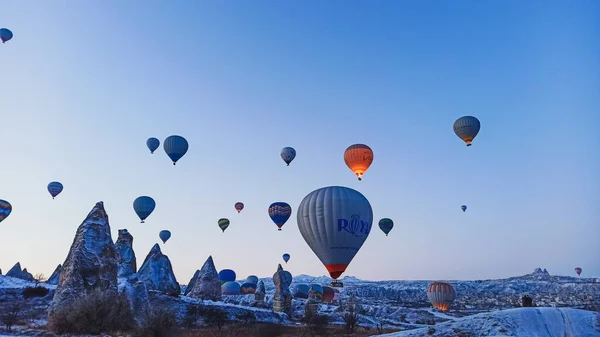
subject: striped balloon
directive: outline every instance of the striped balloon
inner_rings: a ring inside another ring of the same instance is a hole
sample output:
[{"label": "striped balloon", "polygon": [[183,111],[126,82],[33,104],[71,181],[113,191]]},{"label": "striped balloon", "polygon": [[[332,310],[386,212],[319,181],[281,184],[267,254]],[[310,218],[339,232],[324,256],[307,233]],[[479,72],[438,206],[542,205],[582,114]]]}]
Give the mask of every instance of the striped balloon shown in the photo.
[{"label": "striped balloon", "polygon": [[427,295],[428,299],[432,304],[436,308],[443,311],[447,311],[450,307],[456,297],[456,293],[454,289],[450,284],[443,282],[433,282],[428,286],[427,291]]},{"label": "striped balloon", "polygon": [[155,208],[156,204],[152,198],[148,196],[140,196],[134,200],[133,206],[134,210],[140,219],[143,224],[144,220],[152,213]]},{"label": "striped balloon", "polygon": [[470,116],[465,116],[456,120],[453,127],[455,134],[467,144],[467,146],[471,146],[471,143],[477,135],[480,130],[480,121],[476,117]]},{"label": "striped balloon", "polygon": [[346,164],[357,176],[359,181],[363,179],[361,178],[372,163],[374,158],[374,154],[372,150],[369,146],[362,144],[355,144],[348,147],[345,151],[344,156],[344,160]]},{"label": "striped balloon", "polygon": [[236,202],[238,203],[235,203],[234,207],[237,211],[239,213],[243,210],[244,206],[245,205],[241,202]]},{"label": "striped balloon", "polygon": [[392,220],[388,218],[384,218],[379,221],[379,226],[382,231],[388,236],[389,232],[391,231],[394,225]]},{"label": "striped balloon", "polygon": [[151,152],[152,155],[156,149],[160,146],[160,141],[156,138],[152,137],[147,139],[146,144],[148,148]]},{"label": "striped balloon", "polygon": [[9,216],[12,210],[12,206],[8,201],[2,200],[0,198],[0,222],[1,222]]},{"label": "striped balloon", "polygon": [[189,147],[188,143],[186,139],[180,136],[176,135],[172,135],[167,138],[166,139],[163,145],[164,150],[173,162],[173,165],[175,165],[177,161],[183,157],[187,152]]},{"label": "striped balloon", "polygon": [[268,213],[273,222],[278,226],[278,230],[281,231],[281,227],[285,224],[290,217],[292,213],[292,209],[290,205],[284,202],[276,202],[271,204],[268,209]]},{"label": "striped balloon", "polygon": [[222,230],[223,232],[229,227],[230,223],[229,219],[225,218],[222,218],[218,220],[218,225]]},{"label": "striped balloon", "polygon": [[48,184],[47,189],[53,199],[62,192],[63,188],[63,185],[59,182],[53,181]]},{"label": "striped balloon", "polygon": [[297,221],[300,232],[305,241],[325,266],[332,278],[336,279],[341,276],[362,246],[370,233],[373,220],[372,208],[369,202],[360,192],[346,187],[336,186],[330,186],[313,191],[303,199],[298,209]]}]

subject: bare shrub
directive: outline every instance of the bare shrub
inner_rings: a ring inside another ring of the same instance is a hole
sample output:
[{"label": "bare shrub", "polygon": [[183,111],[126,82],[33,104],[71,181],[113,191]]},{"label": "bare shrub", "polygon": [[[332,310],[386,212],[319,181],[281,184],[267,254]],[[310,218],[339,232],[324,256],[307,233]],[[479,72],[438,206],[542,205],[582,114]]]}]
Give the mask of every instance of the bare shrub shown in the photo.
[{"label": "bare shrub", "polygon": [[141,337],[169,337],[173,336],[177,324],[176,315],[174,311],[163,306],[159,306],[152,309],[152,310],[145,321],[143,327],[140,328],[137,335]]},{"label": "bare shrub", "polygon": [[429,328],[427,332],[428,335],[432,335],[434,334],[436,330],[433,328]]},{"label": "bare shrub", "polygon": [[6,328],[8,332],[12,332],[12,328],[13,326],[21,323],[24,315],[24,311],[25,307],[24,303],[20,301],[14,301],[7,305],[3,305],[0,311],[0,320]]},{"label": "bare shrub", "polygon": [[22,294],[25,299],[28,299],[36,297],[42,297],[46,296],[49,292],[48,288],[37,286],[35,287],[27,287],[23,289]]},{"label": "bare shrub", "polygon": [[124,293],[104,292],[99,290],[95,290],[66,305],[55,310],[49,318],[48,325],[50,331],[61,334],[66,333],[78,333],[97,334],[124,331],[130,331],[133,327],[134,321],[127,298]]},{"label": "bare shrub", "polygon": [[349,333],[353,333],[357,326],[358,326],[358,322],[360,318],[360,313],[361,307],[358,303],[356,296],[353,294],[348,298],[347,302],[342,304],[342,308],[343,312],[342,314],[342,318]]},{"label": "bare shrub", "polygon": [[212,327],[216,327],[220,332],[222,328],[225,324],[227,320],[228,316],[226,312],[216,307],[208,307],[203,310],[202,316],[204,317],[204,322],[207,326]]},{"label": "bare shrub", "polygon": [[39,283],[41,283],[47,281],[47,279],[43,273],[39,273],[34,276],[35,287],[38,287]]},{"label": "bare shrub", "polygon": [[184,317],[184,324],[187,329],[191,329],[197,326],[198,319],[199,319],[202,313],[202,309],[200,305],[196,304],[191,304],[193,305],[188,306]]},{"label": "bare shrub", "polygon": [[245,312],[237,314],[235,319],[244,325],[249,325],[247,324],[255,323],[257,319],[255,314],[251,311],[245,311]]},{"label": "bare shrub", "polygon": [[378,333],[383,334],[384,332],[385,324],[387,323],[385,319],[381,318],[380,318],[378,322],[377,327]]}]

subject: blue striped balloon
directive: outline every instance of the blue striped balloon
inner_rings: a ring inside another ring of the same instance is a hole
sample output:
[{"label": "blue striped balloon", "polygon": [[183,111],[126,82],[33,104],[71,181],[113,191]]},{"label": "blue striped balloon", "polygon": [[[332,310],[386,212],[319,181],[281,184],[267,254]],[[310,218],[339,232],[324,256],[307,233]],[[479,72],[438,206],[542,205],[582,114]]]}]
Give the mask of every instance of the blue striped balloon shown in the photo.
[{"label": "blue striped balloon", "polygon": [[467,146],[471,146],[471,143],[475,137],[476,137],[480,130],[480,121],[476,117],[470,116],[465,116],[456,120],[453,127],[455,134],[467,144]]},{"label": "blue striped balloon", "polygon": [[284,202],[275,202],[269,206],[268,212],[270,217],[274,223],[278,226],[280,232],[281,228],[286,222],[290,218],[292,211],[292,209],[290,205]]},{"label": "blue striped balloon", "polygon": [[143,224],[144,220],[152,213],[155,208],[156,204],[152,198],[148,196],[140,196],[134,200],[133,205],[134,210],[140,219]]},{"label": "blue striped balloon", "polygon": [[172,135],[167,138],[164,142],[163,148],[167,154],[173,162],[173,165],[176,165],[176,162],[184,156],[188,150],[189,146],[187,140],[180,136],[176,135]]},{"label": "blue striped balloon", "polygon": [[48,192],[50,193],[53,199],[61,193],[63,189],[63,185],[59,182],[55,181],[51,182],[50,182],[47,187]]}]

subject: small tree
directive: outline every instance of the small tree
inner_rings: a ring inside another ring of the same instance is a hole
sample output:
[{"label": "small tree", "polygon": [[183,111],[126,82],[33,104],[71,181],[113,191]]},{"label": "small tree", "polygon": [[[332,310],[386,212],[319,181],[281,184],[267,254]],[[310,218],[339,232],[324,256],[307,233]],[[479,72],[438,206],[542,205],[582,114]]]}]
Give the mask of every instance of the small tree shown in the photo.
[{"label": "small tree", "polygon": [[23,303],[19,301],[15,301],[7,305],[3,305],[4,308],[0,311],[0,320],[5,326],[8,332],[12,332],[12,327],[20,323],[23,316],[24,307]]},{"label": "small tree", "polygon": [[377,327],[378,333],[383,334],[384,332],[385,324],[387,323],[385,319],[381,318],[378,321]]},{"label": "small tree", "polygon": [[257,319],[255,314],[251,311],[246,311],[242,313],[238,313],[236,316],[236,320],[240,321],[243,325],[248,325],[248,324],[256,322]]},{"label": "small tree", "polygon": [[343,312],[342,314],[342,318],[349,333],[353,333],[358,324],[360,317],[361,306],[360,306],[356,297],[353,293],[342,307]]},{"label": "small tree", "polygon": [[204,323],[210,327],[218,327],[219,333],[226,322],[228,317],[227,313],[220,309],[215,307],[208,307],[204,312]]},{"label": "small tree", "polygon": [[43,273],[39,273],[34,276],[35,287],[37,287],[39,284],[40,283],[47,281],[47,279]]}]

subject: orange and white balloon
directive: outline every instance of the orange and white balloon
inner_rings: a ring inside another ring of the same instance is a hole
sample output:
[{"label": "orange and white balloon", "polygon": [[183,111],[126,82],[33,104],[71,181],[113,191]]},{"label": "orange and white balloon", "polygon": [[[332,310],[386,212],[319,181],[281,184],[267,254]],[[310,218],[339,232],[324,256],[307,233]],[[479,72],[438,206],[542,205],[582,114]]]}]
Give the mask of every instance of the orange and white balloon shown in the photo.
[{"label": "orange and white balloon", "polygon": [[344,154],[344,160],[346,164],[357,176],[359,181],[362,180],[363,175],[373,162],[374,156],[372,149],[368,146],[363,144],[354,144],[347,148]]},{"label": "orange and white balloon", "polygon": [[427,291],[427,297],[434,307],[440,310],[445,311],[449,310],[450,307],[456,297],[456,293],[454,289],[450,284],[443,282],[433,282],[428,286]]}]

